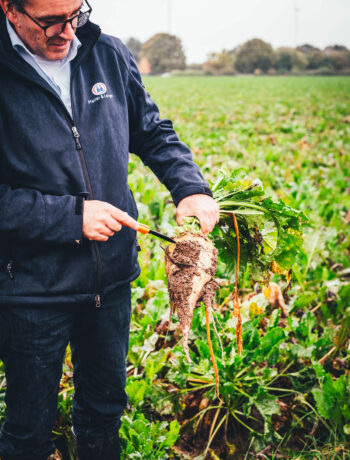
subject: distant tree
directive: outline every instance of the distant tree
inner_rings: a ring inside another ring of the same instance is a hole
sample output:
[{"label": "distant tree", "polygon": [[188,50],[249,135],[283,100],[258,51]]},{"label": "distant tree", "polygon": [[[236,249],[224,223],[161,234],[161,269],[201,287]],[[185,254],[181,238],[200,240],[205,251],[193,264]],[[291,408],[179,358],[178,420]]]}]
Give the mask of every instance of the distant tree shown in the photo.
[{"label": "distant tree", "polygon": [[307,66],[308,62],[304,54],[297,50],[293,48],[285,47],[279,47],[276,52],[277,57],[276,62],[276,67],[278,71],[282,73],[287,72],[294,70],[304,70]]},{"label": "distant tree", "polygon": [[308,60],[306,56],[302,53],[296,50],[295,50],[293,66],[293,69],[291,70],[297,70],[301,71],[306,69],[308,64]]},{"label": "distant tree", "polygon": [[325,57],[325,62],[327,66],[331,68],[334,72],[337,72],[350,68],[350,57],[349,52],[345,50],[346,51],[328,51]]},{"label": "distant tree", "polygon": [[203,65],[203,70],[207,73],[215,75],[230,75],[235,74],[234,65],[235,58],[233,52],[224,50],[220,53],[211,53],[208,55],[208,59]]},{"label": "distant tree", "polygon": [[277,49],[277,54],[276,67],[278,71],[283,72],[289,72],[292,70],[293,64],[294,50],[290,48],[286,48],[285,47]]},{"label": "distant tree", "polygon": [[142,43],[137,39],[133,37],[131,37],[127,40],[126,45],[131,52],[134,56],[137,62],[139,61],[140,57],[140,53],[142,45]]},{"label": "distant tree", "polygon": [[302,45],[297,47],[296,49],[301,52],[305,54],[309,54],[315,51],[320,51],[320,49],[313,46],[313,45],[308,44],[304,44]]},{"label": "distant tree", "polygon": [[181,41],[177,36],[164,33],[160,33],[155,35],[142,45],[141,52],[141,57],[147,58],[151,67],[151,72],[155,74],[168,72],[176,69],[183,70],[186,66],[186,60]]},{"label": "distant tree", "polygon": [[307,69],[318,69],[325,66],[326,65],[325,58],[325,54],[320,50],[316,49],[307,54],[305,54],[306,57],[308,62]]},{"label": "distant tree", "polygon": [[346,52],[349,51],[345,46],[341,45],[331,45],[333,46],[328,46],[324,49],[324,53],[327,54],[331,53],[335,51],[338,52],[338,51],[342,52]]},{"label": "distant tree", "polygon": [[320,50],[320,49],[309,44],[306,44],[299,46],[295,49],[299,52],[307,59],[307,64],[306,68],[309,70],[313,70],[318,69],[325,66],[325,57],[324,52]]},{"label": "distant tree", "polygon": [[259,70],[266,73],[269,69],[274,67],[276,60],[276,55],[271,45],[259,39],[253,39],[244,43],[238,50],[235,57],[235,67],[239,72],[246,73],[253,73]]}]

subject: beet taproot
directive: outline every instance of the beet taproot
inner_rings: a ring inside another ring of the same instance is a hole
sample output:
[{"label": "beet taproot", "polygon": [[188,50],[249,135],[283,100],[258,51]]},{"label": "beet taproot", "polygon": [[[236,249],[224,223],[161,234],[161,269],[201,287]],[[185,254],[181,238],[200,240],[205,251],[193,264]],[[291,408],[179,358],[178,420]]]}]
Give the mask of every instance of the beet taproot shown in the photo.
[{"label": "beet taproot", "polygon": [[165,250],[165,265],[171,309],[172,314],[177,312],[180,324],[180,329],[183,339],[183,345],[188,361],[191,362],[188,346],[188,340],[192,319],[194,309],[203,302],[210,311],[215,306],[215,293],[218,285],[214,278],[217,267],[217,257],[218,251],[213,245],[209,238],[201,234],[188,232],[175,237],[176,244],[170,244]]}]

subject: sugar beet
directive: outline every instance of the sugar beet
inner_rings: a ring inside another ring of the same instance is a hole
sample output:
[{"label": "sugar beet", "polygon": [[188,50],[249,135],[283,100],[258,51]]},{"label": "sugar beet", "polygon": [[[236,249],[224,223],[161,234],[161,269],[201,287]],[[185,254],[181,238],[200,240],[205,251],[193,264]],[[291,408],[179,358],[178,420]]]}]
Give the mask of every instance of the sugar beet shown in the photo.
[{"label": "sugar beet", "polygon": [[210,311],[214,306],[214,301],[217,284],[214,277],[217,269],[217,250],[205,235],[187,232],[175,238],[176,244],[170,244],[166,249],[165,265],[168,282],[168,288],[172,313],[177,312],[180,323],[180,328],[183,338],[183,345],[188,361],[190,362],[188,343],[188,338],[191,326],[193,312],[196,306],[199,306],[202,301]]}]

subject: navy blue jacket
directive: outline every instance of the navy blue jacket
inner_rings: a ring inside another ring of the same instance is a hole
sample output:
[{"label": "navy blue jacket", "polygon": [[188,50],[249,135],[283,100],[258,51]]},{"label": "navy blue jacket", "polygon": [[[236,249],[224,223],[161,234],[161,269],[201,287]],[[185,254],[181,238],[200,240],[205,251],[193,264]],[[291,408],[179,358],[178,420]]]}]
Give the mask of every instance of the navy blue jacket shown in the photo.
[{"label": "navy blue jacket", "polygon": [[138,69],[130,52],[118,39],[100,33],[100,28],[90,22],[79,30],[78,37],[83,44],[72,64],[71,92],[73,111],[73,119],[52,88],[12,48],[3,19],[0,25],[0,293],[0,304],[38,304],[81,301],[94,301],[119,285],[135,279],[138,275],[136,232],[124,227],[105,243],[90,241],[82,237],[83,199],[93,199],[105,201],[125,211],[136,219],[137,209],[127,182],[129,152],[136,153],[169,190],[176,206],[185,196],[198,193],[211,194],[207,183],[192,160],[191,151],[178,138],[170,121],[159,117],[159,111],[142,84]]}]

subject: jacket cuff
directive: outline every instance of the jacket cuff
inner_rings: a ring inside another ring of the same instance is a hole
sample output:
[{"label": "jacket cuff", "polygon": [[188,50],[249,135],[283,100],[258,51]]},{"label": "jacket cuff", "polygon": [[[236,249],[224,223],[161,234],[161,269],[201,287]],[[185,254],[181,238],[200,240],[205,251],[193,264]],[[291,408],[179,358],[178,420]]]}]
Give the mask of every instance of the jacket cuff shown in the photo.
[{"label": "jacket cuff", "polygon": [[75,216],[74,223],[76,224],[77,228],[75,229],[77,238],[73,241],[78,245],[81,245],[83,241],[83,237],[82,230],[83,222],[84,204],[85,200],[84,196],[76,196],[75,199]]},{"label": "jacket cuff", "polygon": [[200,186],[196,185],[198,186],[190,186],[183,188],[176,193],[177,194],[172,194],[172,198],[175,205],[177,207],[181,200],[186,197],[189,196],[197,194],[202,194],[207,195],[211,197],[213,197],[213,195],[209,187],[204,186]]},{"label": "jacket cuff", "polygon": [[75,215],[83,215],[84,205],[84,201],[85,201],[83,196],[77,196],[75,200]]},{"label": "jacket cuff", "polygon": [[71,202],[69,206],[70,211],[67,217],[66,226],[66,232],[65,240],[69,243],[81,245],[83,241],[83,234],[82,232],[83,222],[84,198],[81,196],[74,196],[69,198],[71,198]]},{"label": "jacket cuff", "polygon": [[83,203],[80,196],[56,196],[44,195],[45,209],[45,222],[44,233],[47,242],[63,243],[64,244],[80,244],[82,240],[83,212]]}]

